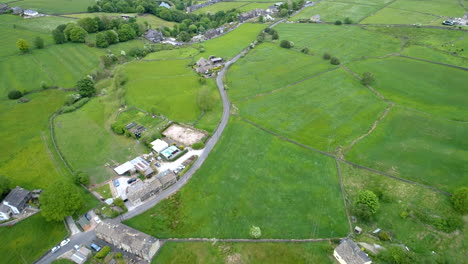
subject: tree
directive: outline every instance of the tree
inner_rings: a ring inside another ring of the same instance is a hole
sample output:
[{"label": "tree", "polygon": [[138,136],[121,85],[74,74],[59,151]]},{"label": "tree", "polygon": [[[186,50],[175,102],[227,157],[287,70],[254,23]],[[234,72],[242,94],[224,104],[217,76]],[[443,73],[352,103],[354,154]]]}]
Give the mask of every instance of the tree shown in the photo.
[{"label": "tree", "polygon": [[385,262],[392,264],[410,264],[417,263],[414,253],[407,251],[400,246],[393,246],[388,248],[388,250],[385,250],[380,253],[380,257],[385,260]]},{"label": "tree", "polygon": [[260,238],[261,236],[261,231],[260,227],[256,226],[252,226],[250,229],[250,236],[256,239]]},{"label": "tree", "polygon": [[204,112],[209,111],[212,109],[215,103],[216,99],[208,88],[204,88],[199,92],[197,100],[199,108]]},{"label": "tree", "polygon": [[454,208],[461,213],[464,214],[468,213],[468,187],[461,187],[456,190],[453,194],[451,198],[452,203]]},{"label": "tree", "polygon": [[119,42],[119,37],[116,31],[112,30],[108,30],[104,32],[106,36],[107,42],[110,44],[108,45],[114,44]]},{"label": "tree", "polygon": [[141,5],[139,5],[138,7],[137,5],[136,12],[139,14],[143,14],[145,12],[145,8]]},{"label": "tree", "polygon": [[66,42],[66,38],[64,33],[63,31],[66,26],[67,25],[61,25],[57,27],[57,28],[52,31],[52,35],[55,43],[58,44],[62,44]]},{"label": "tree", "polygon": [[21,92],[17,90],[13,90],[8,93],[8,98],[12,100],[15,100],[21,98],[23,96],[22,92]]},{"label": "tree", "polygon": [[279,39],[279,35],[278,32],[274,31],[272,34],[272,40],[276,40]]},{"label": "tree", "polygon": [[281,17],[285,17],[287,16],[289,12],[288,13],[288,9],[284,8],[279,11],[279,16]]},{"label": "tree", "polygon": [[373,74],[369,72],[365,72],[363,75],[362,80],[361,78],[361,83],[364,85],[370,85],[374,83],[375,79]]},{"label": "tree", "polygon": [[307,54],[309,53],[309,48],[305,47],[301,49],[301,52]]},{"label": "tree", "polygon": [[348,17],[347,16],[344,20],[344,23],[347,24],[352,24],[352,20]]},{"label": "tree", "polygon": [[0,200],[5,196],[7,195],[11,188],[11,183],[9,179],[2,175],[0,175]]},{"label": "tree", "polygon": [[75,26],[70,30],[69,37],[72,42],[77,42],[84,43],[88,34],[86,30],[79,26]]},{"label": "tree", "polygon": [[342,25],[342,21],[338,20],[337,21],[336,20],[334,24],[337,25]]},{"label": "tree", "polygon": [[282,40],[280,43],[280,47],[289,49],[293,46],[292,42],[291,42],[287,40]]},{"label": "tree", "polygon": [[44,47],[44,40],[40,37],[39,36],[35,38],[34,41],[34,46],[38,49],[43,49]]},{"label": "tree", "polygon": [[46,219],[48,221],[61,221],[67,216],[72,214],[82,208],[84,202],[79,190],[73,185],[69,183],[61,181],[50,184],[45,190],[44,190],[39,199],[41,206],[42,214]]},{"label": "tree", "polygon": [[79,19],[77,23],[81,27],[89,33],[93,33],[97,32],[99,28],[96,20],[90,17],[86,17],[86,18]]},{"label": "tree", "polygon": [[323,55],[323,59],[328,60],[332,59],[331,58],[331,55],[328,53],[324,53]]},{"label": "tree", "polygon": [[29,51],[29,44],[23,39],[18,39],[18,41],[16,43],[17,47],[21,53],[25,53]]},{"label": "tree", "polygon": [[96,46],[100,48],[107,48],[109,46],[109,42],[108,41],[105,33],[101,32],[100,32],[96,34]]},{"label": "tree", "polygon": [[86,77],[77,82],[77,86],[79,93],[82,97],[90,97],[96,93],[96,89],[95,88],[94,83],[90,78]]},{"label": "tree", "polygon": [[90,181],[90,176],[86,173],[79,171],[74,174],[74,180],[76,184],[78,184],[89,185]]},{"label": "tree", "polygon": [[118,29],[118,34],[120,42],[124,42],[135,38],[136,37],[136,33],[135,31],[130,25],[126,24],[124,26],[123,24],[119,30]]},{"label": "tree", "polygon": [[332,57],[330,61],[331,64],[334,65],[339,65],[340,63],[339,59],[335,57]]},{"label": "tree", "polygon": [[191,38],[190,34],[185,31],[181,31],[183,32],[180,32],[178,36],[178,40],[183,42],[187,42],[191,40]]},{"label": "tree", "polygon": [[357,199],[355,203],[358,205],[361,204],[366,206],[372,214],[374,214],[379,210],[380,206],[378,198],[375,194],[375,193],[369,190],[362,190],[360,191],[359,191]]}]

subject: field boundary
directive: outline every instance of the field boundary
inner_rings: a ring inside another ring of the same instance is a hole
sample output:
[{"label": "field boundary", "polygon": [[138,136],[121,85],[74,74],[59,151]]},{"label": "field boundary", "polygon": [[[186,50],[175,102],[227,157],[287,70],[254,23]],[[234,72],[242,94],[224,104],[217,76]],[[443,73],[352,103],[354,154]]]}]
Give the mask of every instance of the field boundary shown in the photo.
[{"label": "field boundary", "polygon": [[219,242],[237,242],[260,243],[283,243],[287,242],[296,243],[302,243],[319,242],[344,239],[344,237],[334,237],[332,238],[321,238],[299,239],[233,239],[203,238],[176,238],[160,239],[161,241],[168,242],[210,242],[214,243]]},{"label": "field boundary", "polygon": [[346,196],[344,188],[343,180],[342,179],[341,168],[339,162],[339,160],[335,158],[335,163],[337,171],[338,176],[339,178],[340,188],[342,196],[344,207],[347,218],[347,220],[349,228],[349,232],[351,233],[353,232],[350,215],[347,205],[346,200]]}]

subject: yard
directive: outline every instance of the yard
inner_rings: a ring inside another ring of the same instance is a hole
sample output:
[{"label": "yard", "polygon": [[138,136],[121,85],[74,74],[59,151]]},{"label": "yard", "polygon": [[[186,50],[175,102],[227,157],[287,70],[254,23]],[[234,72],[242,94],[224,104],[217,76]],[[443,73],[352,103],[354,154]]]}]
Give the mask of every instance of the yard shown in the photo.
[{"label": "yard", "polygon": [[348,231],[346,216],[343,206],[335,164],[333,159],[299,147],[270,135],[234,117],[230,122],[218,143],[203,166],[177,194],[157,205],[148,211],[127,221],[126,224],[159,238],[176,237],[249,238],[249,230],[252,225],[260,226],[263,238],[310,238],[341,237],[346,235]]}]

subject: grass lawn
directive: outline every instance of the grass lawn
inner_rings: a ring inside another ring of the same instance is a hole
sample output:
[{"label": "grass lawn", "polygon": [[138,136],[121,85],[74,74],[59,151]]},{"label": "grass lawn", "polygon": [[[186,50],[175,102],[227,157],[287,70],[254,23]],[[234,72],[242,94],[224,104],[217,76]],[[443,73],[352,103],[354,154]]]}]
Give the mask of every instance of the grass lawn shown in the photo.
[{"label": "grass lawn", "polygon": [[388,105],[378,98],[352,76],[344,70],[339,69],[319,76],[272,94],[254,98],[235,105],[239,108],[240,115],[268,129],[304,144],[329,152],[334,152],[337,147],[350,145],[351,141],[368,131],[372,124],[377,119]]},{"label": "grass lawn", "polygon": [[238,8],[238,10],[242,12],[247,12],[256,9],[260,8],[262,9],[266,9],[274,4],[272,3],[265,3],[253,2],[246,5],[244,5]]},{"label": "grass lawn", "polygon": [[338,20],[344,21],[345,18],[350,18],[353,23],[357,23],[361,20],[380,9],[383,6],[379,5],[372,5],[364,4],[364,5],[353,3],[334,2],[324,1],[325,2],[320,2],[315,5],[311,7],[307,7],[296,15],[292,17],[292,20],[309,19],[313,16],[319,14],[321,20],[327,22],[334,22]]},{"label": "grass lawn", "polygon": [[465,10],[460,5],[460,1],[456,0],[426,0],[422,1],[418,0],[399,0],[389,5],[389,8],[395,8],[428,13],[441,16],[456,17],[463,17]]},{"label": "grass lawn", "polygon": [[461,70],[435,64],[397,57],[390,57],[385,59],[371,59],[355,62],[348,65],[352,70],[360,75],[365,72],[372,72],[375,76],[375,84],[372,86],[390,100],[394,102],[439,116],[455,120],[461,120],[468,121],[468,110],[466,102],[467,92],[465,88],[468,79],[468,75],[466,71]]},{"label": "grass lawn", "polygon": [[468,130],[466,124],[450,121],[440,120],[433,117],[408,110],[396,106],[370,135],[362,140],[353,147],[347,156],[348,160],[394,175],[436,187],[450,192],[454,191],[457,187],[466,185],[466,178],[468,171],[466,164],[468,160],[468,141],[466,137]]},{"label": "grass lawn", "polygon": [[39,213],[11,227],[0,227],[0,236],[2,239],[2,245],[0,248],[0,255],[2,263],[32,263],[36,260],[43,254],[54,246],[66,236],[67,232],[63,223],[64,222],[47,222]]},{"label": "grass lawn", "polygon": [[246,56],[238,61],[230,67],[227,76],[227,83],[230,98],[235,101],[247,97],[271,91],[294,83],[305,79],[314,75],[336,67],[321,58],[321,56],[314,56],[306,55],[296,51],[281,48],[277,45],[270,43],[264,43],[251,50]]},{"label": "grass lawn", "polygon": [[260,226],[263,238],[308,238],[341,237],[346,235],[348,230],[346,217],[334,160],[328,157],[299,147],[270,135],[246,123],[233,118],[218,143],[202,167],[178,193],[146,212],[124,223],[159,238],[176,237],[243,238],[249,238],[249,230],[252,225]]},{"label": "grass lawn", "polygon": [[198,54],[199,54],[199,50],[196,49],[191,47],[186,47],[188,48],[178,48],[167,50],[162,50],[152,53],[149,54],[142,59],[145,60],[162,60],[166,59],[183,58],[187,58],[192,57]]},{"label": "grass lawn", "polygon": [[[129,106],[133,106],[140,107],[150,112],[162,114],[173,120],[186,123],[193,123],[202,113],[197,102],[198,93],[203,89],[208,89],[212,92],[216,104],[220,101],[220,97],[213,79],[208,79],[206,85],[200,84],[198,75],[188,66],[191,59],[185,60],[147,61],[132,62],[124,66],[121,70],[127,75],[128,79],[126,86],[126,100]],[[208,119],[212,115],[219,116],[219,112],[211,111],[206,115]]]},{"label": "grass lawn", "polygon": [[468,58],[458,57],[452,55],[438,50],[422,46],[412,46],[405,48],[401,54],[403,55],[429,60],[438,62],[448,64],[464,67],[468,67]]},{"label": "grass lawn", "polygon": [[[400,50],[401,41],[390,36],[369,31],[353,26],[318,25],[316,24],[294,24],[282,23],[276,27],[281,39],[293,41],[295,45],[294,49],[300,50],[304,47],[308,47],[311,53],[320,57],[326,52],[339,58],[342,64],[365,56],[378,57],[386,55]],[[380,45],[374,45],[377,41]]]},{"label": "grass lawn", "polygon": [[32,9],[37,11],[41,13],[53,14],[57,14],[77,12],[85,12],[88,6],[95,4],[95,1],[91,0],[25,0],[16,2],[12,5],[21,7],[25,9]]},{"label": "grass lawn", "polygon": [[180,264],[203,263],[207,264],[224,263],[230,263],[233,259],[239,262],[235,263],[298,263],[317,263],[330,264],[334,263],[332,255],[332,247],[328,242],[312,243],[218,243],[214,244],[209,242],[186,242],[182,243],[170,242],[166,242],[156,257],[153,259],[152,264]]},{"label": "grass lawn", "polygon": [[109,184],[105,184],[97,188],[93,189],[93,191],[95,191],[101,195],[104,199],[113,198],[112,195],[112,193]]},{"label": "grass lawn", "polygon": [[389,8],[387,7],[370,16],[366,18],[359,23],[364,24],[430,24],[440,20],[441,22],[443,19],[438,16],[403,10],[399,9]]},{"label": "grass lawn", "polygon": [[121,51],[125,51],[127,53],[133,48],[137,47],[142,48],[148,43],[148,41],[144,39],[134,39],[136,40],[132,40],[111,45],[108,48],[100,50],[105,51],[110,50],[114,55],[119,56],[121,55]]},{"label": "grass lawn", "polygon": [[[151,14],[147,14],[139,15],[135,13],[125,13],[125,14],[126,15],[137,16],[137,21],[138,23],[142,23],[147,22],[150,26],[152,28],[156,29],[162,27],[167,27],[171,28],[177,23],[164,20]],[[121,15],[124,15],[123,13],[111,13],[98,12],[94,13],[84,13],[70,14],[66,16],[77,18],[92,17],[100,16],[117,17],[121,17]]]},{"label": "grass lawn", "polygon": [[192,13],[196,14],[200,14],[209,13],[214,14],[217,12],[222,11],[226,11],[239,8],[240,7],[248,5],[250,3],[242,2],[221,2],[201,8]]},{"label": "grass lawn", "polygon": [[267,26],[263,24],[257,24],[245,23],[240,26],[236,29],[220,37],[206,41],[202,43],[205,48],[205,53],[201,54],[196,57],[197,59],[202,56],[206,57],[212,55],[224,58],[225,60],[232,58],[248,46],[256,39],[257,35]]},{"label": "grass lawn", "polygon": [[[418,254],[420,260],[426,259],[420,263],[431,263],[434,258],[430,251],[435,251],[438,255],[446,258],[446,262],[438,263],[458,263],[468,254],[468,250],[464,244],[467,235],[465,231],[455,232],[448,234],[438,230],[426,224],[416,217],[414,213],[419,211],[434,218],[455,217],[460,217],[452,208],[449,197],[415,185],[405,183],[350,166],[342,163],[341,168],[343,180],[350,208],[359,190],[368,189],[380,195],[380,209],[376,215],[375,220],[369,223],[358,221],[357,225],[363,228],[364,232],[358,239],[371,243],[377,243],[386,247],[391,244],[404,244]],[[376,241],[366,234],[372,231],[379,228],[392,234],[393,242]],[[410,212],[405,218],[403,212]]]}]

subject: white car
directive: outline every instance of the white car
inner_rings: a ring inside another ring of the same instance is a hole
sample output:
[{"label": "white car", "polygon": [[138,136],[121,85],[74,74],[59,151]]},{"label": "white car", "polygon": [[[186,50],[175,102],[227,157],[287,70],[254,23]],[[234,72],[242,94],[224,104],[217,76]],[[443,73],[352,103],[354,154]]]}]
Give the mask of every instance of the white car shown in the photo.
[{"label": "white car", "polygon": [[66,245],[70,242],[70,239],[68,238],[64,240],[60,243],[61,248],[62,247]]},{"label": "white car", "polygon": [[53,247],[51,251],[53,253],[57,252],[60,248],[60,246],[58,245],[54,247]]},{"label": "white car", "polygon": [[74,245],[75,250],[79,250],[80,248],[80,246],[78,245]]},{"label": "white car", "polygon": [[100,224],[101,223],[101,219],[97,216],[95,216],[94,219],[97,224]]}]

